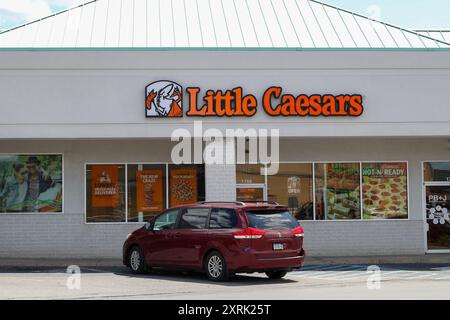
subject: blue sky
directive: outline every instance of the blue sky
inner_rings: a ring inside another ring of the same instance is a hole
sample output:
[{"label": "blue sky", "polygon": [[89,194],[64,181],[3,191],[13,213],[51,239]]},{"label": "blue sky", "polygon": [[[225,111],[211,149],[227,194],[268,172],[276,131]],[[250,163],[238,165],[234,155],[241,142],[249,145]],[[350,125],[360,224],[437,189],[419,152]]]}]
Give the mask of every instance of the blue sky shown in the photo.
[{"label": "blue sky", "polygon": [[352,11],[369,16],[378,16],[382,21],[410,29],[450,29],[450,0],[324,0],[323,2]]},{"label": "blue sky", "polygon": [[[450,29],[450,0],[323,0],[324,2],[355,12],[373,17],[392,24],[411,29]],[[88,1],[90,0],[0,0],[0,30],[4,30],[39,18]]]}]

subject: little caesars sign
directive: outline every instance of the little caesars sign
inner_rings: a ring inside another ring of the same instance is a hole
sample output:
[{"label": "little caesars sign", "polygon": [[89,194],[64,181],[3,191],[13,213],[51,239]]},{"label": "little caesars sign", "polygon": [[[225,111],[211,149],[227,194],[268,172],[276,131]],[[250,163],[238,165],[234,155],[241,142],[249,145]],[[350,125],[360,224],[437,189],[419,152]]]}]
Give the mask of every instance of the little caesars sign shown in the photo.
[{"label": "little caesars sign", "polygon": [[[186,92],[188,101],[185,115],[189,117],[243,117],[251,117],[255,115],[260,104],[266,114],[272,116],[293,117],[357,117],[362,115],[364,109],[362,96],[358,94],[348,94],[336,95],[326,94],[322,95],[318,94],[309,95],[303,94],[296,95],[288,93],[284,93],[282,87],[272,86],[265,90],[263,96],[259,99],[252,94],[246,94],[241,86],[228,90],[207,90],[203,92],[199,87],[187,87]],[[171,81],[156,81],[146,87],[145,103],[146,117],[183,117],[183,89],[181,85]]]}]

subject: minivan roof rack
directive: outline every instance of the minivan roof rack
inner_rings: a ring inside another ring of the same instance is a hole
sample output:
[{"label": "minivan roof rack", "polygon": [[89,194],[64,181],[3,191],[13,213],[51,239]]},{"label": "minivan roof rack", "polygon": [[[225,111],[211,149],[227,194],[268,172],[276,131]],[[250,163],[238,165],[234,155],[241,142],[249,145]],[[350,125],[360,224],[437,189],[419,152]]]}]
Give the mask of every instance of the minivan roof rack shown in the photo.
[{"label": "minivan roof rack", "polygon": [[245,206],[245,203],[240,201],[199,201],[198,203],[202,204],[219,203],[223,203],[236,204],[240,205]]},{"label": "minivan roof rack", "polygon": [[247,203],[263,203],[275,205],[279,205],[280,204],[274,201],[265,201],[255,200],[251,200],[249,201],[244,201]]},{"label": "minivan roof rack", "polygon": [[269,204],[279,206],[279,205],[277,202],[273,201],[262,201],[253,200],[249,201],[200,201],[197,203],[204,204],[219,203],[223,203],[236,204],[244,206],[248,203],[256,204],[260,203],[265,204]]}]

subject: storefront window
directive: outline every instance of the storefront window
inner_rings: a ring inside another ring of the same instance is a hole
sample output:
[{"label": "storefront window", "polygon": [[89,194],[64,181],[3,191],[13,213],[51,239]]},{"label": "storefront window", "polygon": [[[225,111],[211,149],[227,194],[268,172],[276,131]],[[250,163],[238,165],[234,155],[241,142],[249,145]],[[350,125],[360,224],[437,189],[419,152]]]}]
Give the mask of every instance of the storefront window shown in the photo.
[{"label": "storefront window", "polygon": [[278,173],[275,175],[268,175],[268,200],[287,205],[289,207],[289,211],[299,220],[313,220],[313,185],[312,164],[280,164]]},{"label": "storefront window", "polygon": [[171,207],[179,205],[189,204],[205,200],[205,182],[204,165],[169,165],[169,206]]},{"label": "storefront window", "polygon": [[106,165],[98,164],[86,166],[86,221],[94,223],[97,222],[126,222],[125,209],[125,164],[108,164]]},{"label": "storefront window", "polygon": [[143,222],[149,220],[166,209],[166,164],[129,164],[127,167],[128,189],[128,222]]},{"label": "storefront window", "polygon": [[144,222],[150,220],[169,207],[201,201],[205,201],[205,182],[204,165],[179,165],[157,164],[91,164],[86,166],[86,222],[90,223],[101,222]]},{"label": "storefront window", "polygon": [[[237,180],[237,201],[272,201],[288,207],[291,214],[299,220],[355,220],[408,219],[408,177],[407,162],[371,162],[333,163],[280,163],[278,174],[265,176],[260,174],[260,170],[264,165],[238,165],[236,170]],[[439,175],[442,180],[442,173],[446,167],[442,164],[434,167],[439,169]]]},{"label": "storefront window", "polygon": [[315,165],[316,209],[316,220],[322,220],[361,219],[360,182],[360,163],[319,163]]},{"label": "storefront window", "polygon": [[61,213],[63,210],[63,159],[62,155],[9,155],[0,155],[0,213]]},{"label": "storefront window", "polygon": [[263,174],[261,174],[261,171],[263,167],[264,169],[264,165],[260,164],[237,164],[236,167],[236,178],[237,184],[254,184],[265,183],[265,178]]},{"label": "storefront window", "polygon": [[363,207],[364,219],[408,219],[407,185],[407,163],[362,163],[363,193]]},{"label": "storefront window", "polygon": [[425,162],[424,165],[424,181],[429,182],[450,182],[450,162]]}]

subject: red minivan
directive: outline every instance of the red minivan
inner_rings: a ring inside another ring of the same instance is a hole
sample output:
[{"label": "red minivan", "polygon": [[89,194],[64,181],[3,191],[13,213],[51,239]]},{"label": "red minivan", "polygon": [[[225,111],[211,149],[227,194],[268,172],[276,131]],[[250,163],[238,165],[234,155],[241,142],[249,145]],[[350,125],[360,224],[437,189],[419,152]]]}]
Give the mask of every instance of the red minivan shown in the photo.
[{"label": "red minivan", "polygon": [[297,220],[288,211],[288,207],[273,203],[213,202],[202,202],[194,204],[181,206],[169,209],[159,215],[153,220],[129,235],[123,246],[123,263],[130,268],[133,273],[142,273],[152,268],[171,268],[198,271],[204,271],[210,280],[221,281],[236,273],[265,272],[269,278],[283,278],[292,268],[300,268],[303,264],[305,253],[303,246],[303,229]]}]

